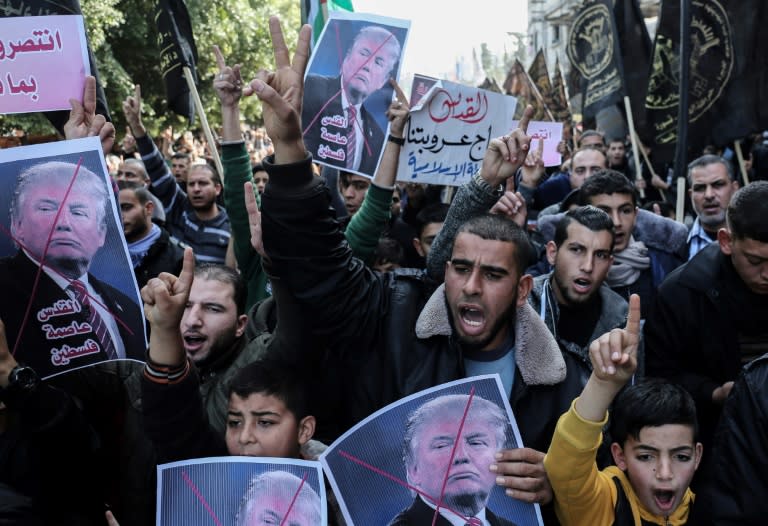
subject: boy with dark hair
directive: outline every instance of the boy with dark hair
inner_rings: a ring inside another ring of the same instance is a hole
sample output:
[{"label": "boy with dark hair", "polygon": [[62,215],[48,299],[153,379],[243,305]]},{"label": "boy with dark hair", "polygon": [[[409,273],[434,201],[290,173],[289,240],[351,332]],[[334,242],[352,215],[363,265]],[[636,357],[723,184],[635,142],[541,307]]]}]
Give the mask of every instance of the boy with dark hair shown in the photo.
[{"label": "boy with dark hair", "polygon": [[[694,496],[688,487],[702,456],[702,444],[696,441],[697,425],[695,406],[689,394],[681,387],[656,381],[628,387],[620,393],[636,371],[640,326],[640,301],[638,295],[632,295],[626,329],[615,329],[592,343],[590,353],[593,371],[581,394],[559,421],[544,463],[555,497],[555,510],[562,525],[679,525],[686,524],[692,508]],[[601,431],[607,420],[607,411],[613,400],[613,408],[610,420],[611,453],[616,464],[599,472],[595,460],[598,448],[602,440]]]},{"label": "boy with dark hair", "polygon": [[643,306],[643,318],[647,317],[655,299],[657,289],[669,273],[684,262],[681,253],[687,238],[687,229],[681,224],[654,214],[638,210],[638,196],[634,184],[621,173],[613,170],[603,170],[589,177],[580,188],[580,200],[582,205],[592,205],[605,211],[613,220],[615,237],[614,262],[606,278],[607,286],[626,299],[632,294],[640,294]]},{"label": "boy with dark hair", "polygon": [[417,236],[413,240],[413,246],[420,256],[426,258],[429,254],[432,243],[440,231],[444,223],[448,213],[449,205],[442,203],[435,203],[425,207],[415,216],[418,223]]}]

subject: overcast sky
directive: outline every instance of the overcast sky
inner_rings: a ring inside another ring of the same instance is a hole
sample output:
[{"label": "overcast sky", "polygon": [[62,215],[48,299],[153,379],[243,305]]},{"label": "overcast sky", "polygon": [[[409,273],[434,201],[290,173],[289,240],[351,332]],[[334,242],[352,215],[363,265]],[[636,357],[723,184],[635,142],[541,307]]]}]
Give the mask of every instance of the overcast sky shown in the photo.
[{"label": "overcast sky", "polygon": [[503,54],[505,44],[509,49],[514,41],[506,33],[511,32],[527,32],[527,0],[470,0],[466,2],[449,2],[445,0],[353,0],[355,11],[411,20],[411,29],[402,70],[407,73],[419,73],[439,77],[453,71],[456,59],[464,55],[471,65],[472,48],[479,50],[481,42],[486,42],[493,52]]}]

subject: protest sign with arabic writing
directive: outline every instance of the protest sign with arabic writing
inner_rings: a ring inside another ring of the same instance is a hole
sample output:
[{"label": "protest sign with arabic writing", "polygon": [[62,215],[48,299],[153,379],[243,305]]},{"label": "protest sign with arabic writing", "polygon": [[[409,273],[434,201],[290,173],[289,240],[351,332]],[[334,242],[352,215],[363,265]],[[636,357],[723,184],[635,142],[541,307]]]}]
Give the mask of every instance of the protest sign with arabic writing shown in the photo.
[{"label": "protest sign with arabic writing", "polygon": [[391,77],[397,79],[409,28],[408,21],[372,15],[334,11],[324,29],[310,60],[305,77],[302,113],[302,127],[305,145],[316,163],[370,177],[374,175],[382,154],[389,125],[385,114],[392,99],[393,89],[388,82]]},{"label": "protest sign with arabic writing", "polygon": [[17,361],[30,366],[43,378],[112,359],[130,359],[143,360],[146,344],[144,319],[132,265],[122,231],[122,224],[98,137],[0,150],[0,210],[5,211],[0,217],[0,288],[4,292],[0,304],[0,318],[4,323],[9,346]]},{"label": "protest sign with arabic writing", "polygon": [[320,458],[348,525],[385,526],[392,524],[439,524],[455,523],[457,519],[463,524],[483,524],[482,517],[491,524],[542,525],[539,506],[506,497],[503,488],[496,484],[496,474],[489,470],[498,450],[522,447],[522,441],[512,411],[497,374],[469,378],[437,386],[409,396],[378,411],[358,424],[332,444]]},{"label": "protest sign with arabic writing", "polygon": [[185,526],[259,524],[314,526],[327,526],[327,508],[322,470],[318,462],[277,458],[235,457],[214,457],[158,465],[157,514],[156,525],[161,526]]},{"label": "protest sign with arabic writing", "polygon": [[85,76],[90,74],[87,45],[82,15],[63,15],[59,16],[45,16],[0,18],[0,113],[5,114],[70,109],[69,98],[81,100]]},{"label": "protest sign with arabic writing", "polygon": [[456,186],[462,185],[479,171],[484,154],[492,138],[504,135],[511,130],[516,104],[516,98],[476,88],[440,80],[421,98],[416,106],[412,107],[410,120],[406,129],[406,143],[401,151],[397,179],[401,181]]},{"label": "protest sign with arabic writing", "polygon": [[[531,150],[535,150],[538,141],[543,139],[543,158],[545,166],[560,166],[562,162],[562,156],[557,150],[558,144],[562,141],[563,127],[563,123],[559,122],[537,121],[530,121],[528,126],[527,133],[531,138]],[[512,129],[517,128],[519,121],[513,121]]]}]

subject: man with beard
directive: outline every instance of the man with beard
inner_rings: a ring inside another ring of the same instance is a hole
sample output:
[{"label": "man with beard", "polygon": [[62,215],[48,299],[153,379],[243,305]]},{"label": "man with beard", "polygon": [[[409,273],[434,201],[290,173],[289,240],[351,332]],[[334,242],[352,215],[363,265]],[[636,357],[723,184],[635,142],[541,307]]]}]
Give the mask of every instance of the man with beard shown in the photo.
[{"label": "man with beard", "polygon": [[[628,307],[627,302],[603,283],[613,262],[614,233],[612,220],[605,212],[592,206],[583,206],[568,212],[557,223],[554,238],[546,244],[546,257],[553,268],[552,272],[535,278],[532,292],[528,297],[528,302],[545,322],[565,351],[574,354],[586,366],[589,362],[589,344],[603,334],[624,326]],[[584,383],[591,371],[585,366]]]},{"label": "man with beard", "polygon": [[[557,419],[581,389],[571,357],[563,356],[554,338],[526,301],[533,279],[522,273],[531,255],[526,232],[506,217],[486,214],[473,218],[459,227],[446,269],[445,285],[437,288],[420,272],[401,270],[379,275],[368,270],[360,260],[353,258],[329,206],[329,195],[321,180],[314,178],[299,124],[300,96],[309,47],[309,26],[302,27],[292,64],[276,16],[269,21],[278,67],[274,72],[263,71],[245,87],[245,94],[255,93],[262,102],[265,127],[275,146],[275,154],[264,161],[271,180],[264,193],[261,212],[249,210],[253,233],[263,232],[263,244],[276,278],[302,305],[306,321],[316,340],[325,344],[296,350],[295,366],[317,371],[332,371],[347,381],[335,412],[349,427],[387,404],[429,387],[492,370],[499,373],[520,427],[524,448],[502,450],[489,469],[509,496],[528,502],[549,502],[552,496],[543,467],[543,451],[548,447]],[[472,182],[485,188],[494,203],[500,197],[502,184],[518,170],[531,143],[526,131],[534,109],[528,106],[517,131],[491,141],[480,172]],[[318,393],[324,393],[325,374],[316,375],[312,382]],[[334,403],[317,396],[314,405]],[[471,352],[482,359],[466,359]]]},{"label": "man with beard", "polygon": [[222,265],[204,264],[195,267],[194,278],[180,325],[181,336],[186,354],[197,368],[200,380],[200,388],[210,424],[220,435],[224,434],[229,396],[228,385],[239,369],[254,360],[258,350],[257,346],[246,347],[245,331],[247,320],[245,313],[246,290],[242,277],[234,270]]},{"label": "man with beard", "polygon": [[[509,446],[509,427],[504,413],[499,406],[479,396],[472,396],[470,408],[466,408],[470,399],[469,395],[445,395],[425,403],[412,412],[408,418],[403,443],[403,456],[408,484],[420,491],[412,505],[401,512],[390,522],[388,526],[449,526],[459,520],[463,523],[477,522],[493,526],[515,526],[512,522],[496,515],[486,506],[495,485],[495,475],[489,468],[495,462],[495,454]],[[457,445],[457,424],[463,421]],[[450,467],[450,477],[445,473]],[[435,518],[438,502],[440,507]]]},{"label": "man with beard", "polygon": [[689,193],[692,205],[697,217],[689,233],[687,243],[689,260],[701,250],[717,239],[717,232],[722,228],[726,228],[726,211],[732,196],[739,188],[739,184],[735,181],[732,167],[724,158],[714,155],[704,155],[690,163],[688,167],[688,176]]},{"label": "man with beard", "polygon": [[141,88],[136,84],[134,96],[126,99],[123,104],[124,114],[135,138],[145,166],[152,182],[150,189],[164,204],[166,215],[166,227],[171,235],[183,243],[193,248],[196,260],[202,262],[223,264],[231,235],[229,218],[226,211],[216,203],[217,199],[222,190],[221,180],[214,168],[208,165],[195,165],[190,168],[186,181],[186,192],[179,186],[153,141],[146,131],[141,119]]},{"label": "man with beard", "polygon": [[123,230],[137,282],[139,288],[143,287],[151,278],[158,276],[161,272],[168,272],[176,275],[181,271],[183,258],[183,249],[175,239],[171,238],[166,230],[152,221],[155,206],[148,189],[133,182],[120,180],[118,184],[119,192],[119,201]]}]

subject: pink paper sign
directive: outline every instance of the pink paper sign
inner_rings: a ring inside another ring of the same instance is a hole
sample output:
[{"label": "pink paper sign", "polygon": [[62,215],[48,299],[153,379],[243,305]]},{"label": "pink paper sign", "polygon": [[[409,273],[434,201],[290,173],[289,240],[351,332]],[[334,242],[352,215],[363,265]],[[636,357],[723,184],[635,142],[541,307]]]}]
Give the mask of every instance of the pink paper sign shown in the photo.
[{"label": "pink paper sign", "polygon": [[0,114],[23,113],[70,109],[69,98],[82,100],[84,77],[90,73],[83,19],[81,15],[64,15],[60,16],[43,16],[0,18]]},{"label": "pink paper sign", "polygon": [[[531,150],[537,149],[539,140],[543,140],[543,160],[545,166],[559,166],[562,162],[561,154],[557,150],[558,144],[562,141],[563,129],[563,124],[559,122],[550,122],[530,121],[527,132],[531,139]],[[514,120],[512,129],[517,128],[519,122]]]}]

